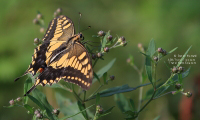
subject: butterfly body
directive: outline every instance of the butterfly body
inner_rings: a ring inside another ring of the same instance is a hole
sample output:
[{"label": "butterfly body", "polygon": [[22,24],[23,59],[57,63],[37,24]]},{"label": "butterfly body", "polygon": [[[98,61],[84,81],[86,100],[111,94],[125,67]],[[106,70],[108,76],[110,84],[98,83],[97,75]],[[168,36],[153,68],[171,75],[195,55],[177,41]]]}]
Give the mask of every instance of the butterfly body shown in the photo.
[{"label": "butterfly body", "polygon": [[63,15],[62,15],[53,19],[50,23],[45,35],[44,34],[43,43],[36,48],[34,49],[34,53],[32,56],[32,61],[24,75],[28,73],[32,74],[33,76],[37,74],[35,73],[40,73],[37,78],[36,77],[35,83],[32,87],[25,95],[30,93],[36,86],[40,84],[40,85],[44,86],[47,84],[51,85],[58,82],[63,78],[66,82],[70,82],[78,85],[85,90],[88,90],[92,82],[93,76],[92,63],[88,52],[84,46],[84,45],[79,41],[83,39],[83,37],[82,33],[74,34],[75,32],[73,22],[67,17]]}]

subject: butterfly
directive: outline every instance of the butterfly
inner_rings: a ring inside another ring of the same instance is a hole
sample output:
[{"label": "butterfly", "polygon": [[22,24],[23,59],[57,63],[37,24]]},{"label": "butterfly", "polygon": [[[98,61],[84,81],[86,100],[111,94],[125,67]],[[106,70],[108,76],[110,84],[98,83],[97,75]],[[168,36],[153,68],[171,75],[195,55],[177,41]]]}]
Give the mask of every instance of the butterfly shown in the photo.
[{"label": "butterfly", "polygon": [[[43,40],[42,38],[43,43],[39,45],[34,49],[34,53],[32,56],[32,60],[28,68],[24,74],[21,77],[25,75],[29,73],[33,76],[35,76],[37,72],[38,73],[40,74],[36,77],[34,85],[28,91],[24,96],[25,96],[35,89],[37,85],[41,85],[44,86],[47,84],[51,85],[58,82],[62,79],[63,79],[67,82],[68,82],[79,85],[82,89],[87,90],[89,89],[92,83],[93,75],[92,62],[90,58],[90,56],[87,50],[83,44],[82,45],[81,41],[85,37],[83,37],[82,33],[75,34],[74,24],[73,23],[71,19],[66,16],[62,15],[60,15],[52,20],[49,24],[48,28],[45,34]],[[17,81],[20,77],[19,77],[14,80]]]}]

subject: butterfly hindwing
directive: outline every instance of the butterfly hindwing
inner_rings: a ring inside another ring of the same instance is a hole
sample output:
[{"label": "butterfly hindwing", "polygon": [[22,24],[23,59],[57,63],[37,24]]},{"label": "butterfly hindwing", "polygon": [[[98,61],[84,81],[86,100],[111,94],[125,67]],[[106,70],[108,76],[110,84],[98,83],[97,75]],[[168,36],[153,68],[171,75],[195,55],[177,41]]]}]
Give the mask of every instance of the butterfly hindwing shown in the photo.
[{"label": "butterfly hindwing", "polygon": [[47,68],[36,78],[36,82],[34,86],[36,86],[40,83],[43,87],[44,86],[47,84],[53,85],[51,84],[56,83],[60,80],[63,79],[68,82],[70,82],[76,84],[80,86],[85,90],[89,89],[90,85],[91,85],[93,76],[92,65],[90,59],[90,57],[87,51],[83,45],[79,42],[77,42],[69,48],[67,47],[63,50],[56,54],[56,57],[52,58],[53,60]]}]

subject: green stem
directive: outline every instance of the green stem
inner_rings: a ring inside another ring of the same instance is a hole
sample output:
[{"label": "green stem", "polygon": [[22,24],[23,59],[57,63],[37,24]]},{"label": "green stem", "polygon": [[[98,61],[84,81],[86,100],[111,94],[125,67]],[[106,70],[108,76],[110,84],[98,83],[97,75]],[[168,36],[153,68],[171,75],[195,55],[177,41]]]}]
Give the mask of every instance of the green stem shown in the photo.
[{"label": "green stem", "polygon": [[85,101],[86,97],[86,91],[84,91],[84,100],[82,101]]},{"label": "green stem", "polygon": [[93,94],[89,96],[89,98],[85,100],[85,102],[90,100],[90,98],[92,98],[101,88],[102,86],[103,88],[104,84],[101,84],[99,87]]},{"label": "green stem", "polygon": [[154,96],[156,92],[156,91],[155,89],[149,101],[137,112],[139,114],[148,104],[152,101]]},{"label": "green stem", "polygon": [[60,119],[58,120],[67,120],[65,119],[70,118],[77,115],[81,113],[94,106],[96,104],[94,104],[81,111],[73,115],[67,116]]},{"label": "green stem", "polygon": [[169,91],[171,92],[168,92],[157,97],[153,98],[154,101],[156,99],[162,97],[168,94],[170,94],[174,91]]},{"label": "green stem", "polygon": [[170,78],[168,78],[168,80],[158,88],[156,89],[158,90],[162,88],[164,85],[165,87],[167,83],[173,78],[175,74],[171,74]]},{"label": "green stem", "polygon": [[96,64],[98,60],[98,58],[96,58],[95,61],[92,66],[93,66],[93,69]]},{"label": "green stem", "polygon": [[74,95],[76,99],[82,103],[83,103],[83,102],[79,96],[77,94],[74,89],[73,83],[72,85],[73,95]]}]

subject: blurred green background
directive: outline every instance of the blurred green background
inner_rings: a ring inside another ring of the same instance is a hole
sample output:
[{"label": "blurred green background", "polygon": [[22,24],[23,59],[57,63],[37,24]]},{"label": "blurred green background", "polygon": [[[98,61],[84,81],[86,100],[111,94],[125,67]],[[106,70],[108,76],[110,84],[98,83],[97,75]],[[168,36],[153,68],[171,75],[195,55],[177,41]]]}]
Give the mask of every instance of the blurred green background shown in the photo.
[{"label": "blurred green background", "polygon": [[[138,73],[126,63],[126,59],[133,54],[135,63],[138,67],[142,66],[144,61],[142,56],[138,51],[137,44],[141,42],[144,46],[148,46],[150,39],[154,38],[157,46],[169,51],[177,46],[178,48],[174,53],[167,57],[159,64],[158,69],[157,78],[162,78],[163,82],[169,77],[170,73],[163,61],[167,61],[167,58],[173,58],[173,54],[183,54],[192,44],[192,48],[189,53],[191,55],[198,55],[195,59],[196,65],[183,65],[186,69],[191,66],[191,71],[189,75],[184,81],[184,85],[185,91],[193,91],[193,97],[187,99],[192,102],[181,103],[184,101],[184,97],[180,94],[174,96],[172,95],[168,95],[152,102],[150,104],[140,115],[140,119],[147,120],[151,120],[160,114],[162,120],[174,120],[181,119],[183,109],[190,113],[186,116],[191,116],[195,120],[199,118],[200,110],[198,101],[200,96],[198,89],[196,89],[200,82],[200,78],[197,77],[200,72],[199,70],[200,40],[200,0],[195,0],[191,1],[187,0],[175,1],[177,0],[154,0],[150,1],[140,0],[129,0],[123,1],[109,0],[101,0],[97,1],[87,0],[78,0],[74,1],[66,0],[38,0],[34,1],[20,0],[8,0],[10,1],[1,0],[0,3],[0,83],[0,120],[9,120],[13,119],[18,120],[25,119],[31,119],[31,115],[28,115],[26,109],[15,107],[10,109],[2,107],[10,105],[8,100],[15,99],[19,96],[23,96],[23,84],[27,76],[16,82],[13,80],[24,73],[30,63],[32,54],[35,47],[33,43],[35,37],[41,38],[44,36],[39,31],[39,26],[34,25],[32,22],[39,10],[44,16],[46,27],[53,16],[54,11],[59,7],[63,9],[63,14],[67,16],[73,20],[77,33],[79,15],[78,12],[82,13],[80,28],[83,29],[90,25],[92,28],[83,32],[85,39],[92,41],[97,41],[97,38],[92,38],[92,35],[96,35],[99,30],[109,31],[110,29],[113,36],[125,36],[126,40],[129,41],[127,46],[114,49],[104,56],[105,60],[103,61],[99,61],[94,71],[96,71],[115,57],[117,60],[109,72],[109,75],[115,75],[116,79],[103,89],[128,83],[131,87],[135,87],[139,85]],[[105,117],[106,120],[120,120],[125,117],[116,105],[113,96],[108,98],[102,98],[100,104],[106,109],[114,105],[116,106],[113,110],[112,113]],[[49,101],[54,107],[58,107],[55,103],[54,94],[48,95],[48,91],[52,91],[51,88],[44,87],[43,89],[47,95]],[[128,98],[133,98],[137,106],[139,89],[132,92],[123,94]],[[87,93],[91,93],[99,85],[96,82]],[[144,87],[144,94],[151,86]],[[66,96],[71,96],[71,93],[66,93]],[[185,108],[189,103],[190,107]],[[95,103],[94,99],[91,103]]]}]

